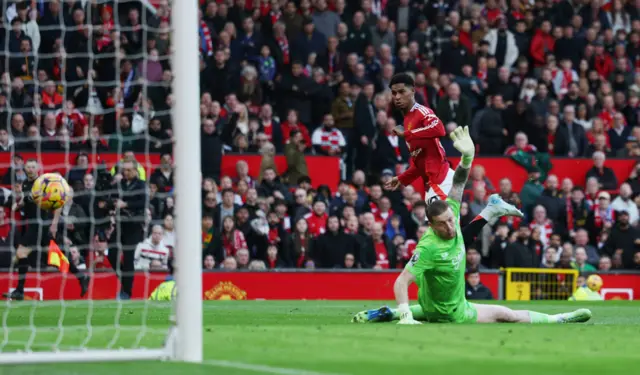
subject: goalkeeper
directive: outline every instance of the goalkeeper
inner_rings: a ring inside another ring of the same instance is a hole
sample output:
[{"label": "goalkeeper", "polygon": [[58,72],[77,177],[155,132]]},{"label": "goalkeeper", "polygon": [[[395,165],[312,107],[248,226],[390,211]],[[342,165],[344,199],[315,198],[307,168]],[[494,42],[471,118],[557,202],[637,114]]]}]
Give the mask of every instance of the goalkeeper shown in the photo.
[{"label": "goalkeeper", "polygon": [[[585,308],[569,313],[553,315],[524,310],[513,310],[503,306],[474,304],[467,302],[465,296],[465,249],[462,231],[459,222],[460,203],[472,164],[475,148],[467,127],[455,129],[451,136],[455,148],[462,153],[462,159],[453,176],[453,186],[446,201],[438,200],[428,205],[427,214],[431,226],[419,242],[414,255],[394,284],[394,291],[398,308],[392,309],[386,306],[375,310],[363,311],[355,315],[352,321],[360,323],[399,320],[399,324],[421,324],[420,321],[462,323],[492,323],[501,322],[524,323],[564,323],[585,322],[591,318],[591,312]],[[418,299],[419,305],[409,306],[408,288],[411,283],[418,284]]]}]

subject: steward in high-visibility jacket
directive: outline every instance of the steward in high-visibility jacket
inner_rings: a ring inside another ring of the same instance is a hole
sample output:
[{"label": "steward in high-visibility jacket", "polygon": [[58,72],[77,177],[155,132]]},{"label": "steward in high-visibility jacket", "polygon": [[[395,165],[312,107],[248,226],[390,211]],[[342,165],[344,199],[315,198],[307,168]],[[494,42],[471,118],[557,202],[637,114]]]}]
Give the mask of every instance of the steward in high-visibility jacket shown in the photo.
[{"label": "steward in high-visibility jacket", "polygon": [[172,276],[168,276],[166,280],[157,287],[151,294],[148,300],[159,301],[171,301],[175,299],[177,290],[175,281]]},{"label": "steward in high-visibility jacket", "polygon": [[571,301],[602,301],[603,297],[599,293],[594,291],[590,289],[586,286],[581,287],[577,288],[573,295],[568,299]]}]

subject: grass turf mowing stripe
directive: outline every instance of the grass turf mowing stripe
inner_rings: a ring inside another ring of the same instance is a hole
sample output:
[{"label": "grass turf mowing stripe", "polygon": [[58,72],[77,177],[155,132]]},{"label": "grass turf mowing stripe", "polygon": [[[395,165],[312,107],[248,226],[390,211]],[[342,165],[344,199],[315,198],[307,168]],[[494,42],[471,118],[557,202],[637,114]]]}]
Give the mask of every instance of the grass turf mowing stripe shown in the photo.
[{"label": "grass turf mowing stripe", "polygon": [[310,371],[298,369],[283,368],[261,365],[255,365],[241,362],[237,362],[221,360],[206,360],[201,364],[209,366],[229,368],[252,371],[263,373],[283,375],[345,375],[342,374],[319,372]]}]

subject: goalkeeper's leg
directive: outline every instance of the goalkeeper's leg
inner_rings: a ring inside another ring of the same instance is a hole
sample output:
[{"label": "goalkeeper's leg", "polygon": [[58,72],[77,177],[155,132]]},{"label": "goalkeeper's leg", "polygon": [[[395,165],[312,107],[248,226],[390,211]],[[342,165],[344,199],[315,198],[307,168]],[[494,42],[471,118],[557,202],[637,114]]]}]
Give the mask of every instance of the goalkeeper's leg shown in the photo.
[{"label": "goalkeeper's leg", "polygon": [[506,216],[514,216],[523,217],[522,212],[512,205],[505,202],[498,194],[494,194],[489,197],[487,205],[474,220],[462,229],[465,246],[466,247],[474,243],[476,238],[484,226],[488,223],[492,225],[501,217]]},{"label": "goalkeeper's leg", "polygon": [[[376,309],[362,311],[354,315],[351,322],[358,323],[373,323],[397,321],[400,320],[400,315],[397,309],[394,309],[384,305],[383,307]],[[426,317],[421,306],[418,304],[410,306],[410,307],[414,320],[421,321],[426,321]]]},{"label": "goalkeeper's leg", "polygon": [[513,310],[505,306],[495,305],[471,304],[477,310],[477,323],[529,323],[533,324],[556,323],[580,323],[588,321],[592,315],[590,310],[586,309],[579,309],[572,312],[551,315],[528,310]]}]

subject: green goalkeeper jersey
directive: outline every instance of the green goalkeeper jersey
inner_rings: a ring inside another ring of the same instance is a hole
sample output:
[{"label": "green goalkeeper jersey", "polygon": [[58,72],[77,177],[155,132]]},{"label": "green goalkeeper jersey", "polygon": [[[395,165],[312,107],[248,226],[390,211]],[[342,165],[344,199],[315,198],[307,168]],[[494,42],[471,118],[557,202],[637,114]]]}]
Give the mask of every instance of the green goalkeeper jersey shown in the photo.
[{"label": "green goalkeeper jersey", "polygon": [[459,218],[460,203],[447,198],[447,202],[452,210],[455,218],[456,232],[455,238],[448,240],[440,239],[430,227],[419,241],[413,256],[405,268],[414,275],[419,289],[418,300],[425,314],[429,321],[460,322],[467,320],[468,309],[465,297],[465,267],[466,259],[464,242]]}]

